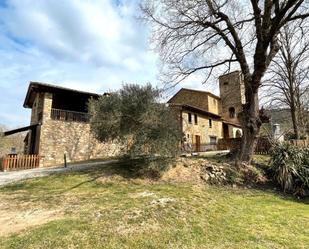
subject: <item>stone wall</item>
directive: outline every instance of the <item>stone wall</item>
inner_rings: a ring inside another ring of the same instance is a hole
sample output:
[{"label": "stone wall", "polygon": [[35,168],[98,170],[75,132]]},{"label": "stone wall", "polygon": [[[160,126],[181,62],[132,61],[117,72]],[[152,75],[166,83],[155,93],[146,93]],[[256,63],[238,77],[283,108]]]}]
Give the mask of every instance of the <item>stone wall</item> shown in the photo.
[{"label": "stone wall", "polygon": [[89,124],[74,122],[69,122],[54,120],[49,120],[44,122],[41,128],[40,151],[40,155],[44,156],[42,162],[42,166],[54,165],[63,163],[64,153],[66,153],[67,159],[69,161],[78,161],[101,157],[107,157],[119,154],[119,146],[115,143],[101,143],[95,139],[91,133]]},{"label": "stone wall", "polygon": [[48,166],[60,164],[64,163],[64,153],[66,153],[67,159],[68,162],[86,160],[94,158],[114,156],[119,154],[121,149],[119,145],[115,143],[102,143],[96,140],[91,133],[90,128],[90,124],[81,122],[70,122],[59,120],[51,120],[52,94],[45,93],[43,100],[44,104],[43,117],[42,124],[40,130],[39,154],[44,157],[41,161],[41,166]]},{"label": "stone wall", "polygon": [[[221,114],[224,119],[231,122],[235,123],[239,123],[239,120],[238,115],[242,110],[242,106],[245,102],[245,94],[243,78],[241,72],[237,71],[236,71],[229,74],[223,75],[219,77],[220,96],[221,100],[222,111]],[[236,114],[234,118],[230,117],[229,109],[233,107],[234,109],[235,107],[235,112]]]},{"label": "stone wall", "polygon": [[[194,144],[196,143],[196,139],[195,137],[196,135],[200,136],[201,141],[201,144],[206,144],[210,143],[210,137],[212,136],[217,138],[218,139],[223,137],[222,125],[222,121],[211,118],[204,115],[203,115],[188,111],[183,111],[182,114],[183,129],[183,133],[185,134],[187,142]],[[192,123],[188,123],[188,113],[192,113]],[[194,118],[194,114],[196,114],[198,118],[198,123],[196,124],[195,125]],[[209,121],[210,119],[211,121],[211,126],[210,128]]]},{"label": "stone wall", "polygon": [[198,91],[183,89],[182,89],[171,99],[170,103],[177,104],[183,104],[190,105],[196,107],[197,107],[206,111],[208,111],[208,96],[207,92]]},{"label": "stone wall", "polygon": [[219,115],[221,112],[221,100],[212,96],[208,95],[208,112],[209,112]]}]

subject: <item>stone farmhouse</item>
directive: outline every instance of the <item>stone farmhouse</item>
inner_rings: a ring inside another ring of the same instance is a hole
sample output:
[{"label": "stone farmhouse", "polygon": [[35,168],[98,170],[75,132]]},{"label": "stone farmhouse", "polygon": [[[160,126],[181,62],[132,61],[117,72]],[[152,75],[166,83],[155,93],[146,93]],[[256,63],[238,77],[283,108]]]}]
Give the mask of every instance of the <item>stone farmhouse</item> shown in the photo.
[{"label": "stone farmhouse", "polygon": [[[113,156],[119,154],[121,150],[119,144],[113,143],[102,143],[96,140],[91,133],[89,121],[90,117],[87,111],[87,105],[90,98],[99,98],[99,94],[80,91],[38,82],[30,82],[23,106],[31,109],[31,116],[30,125],[25,127],[5,132],[5,135],[10,135],[15,133],[28,131],[24,141],[25,145],[24,153],[27,155],[41,155],[40,166],[45,166],[63,164],[65,154],[68,161],[75,161],[86,160],[94,158]],[[242,77],[240,72],[238,71],[219,77],[220,91],[220,97],[208,92],[200,91],[189,89],[182,89],[171,98],[168,102],[169,106],[179,114],[181,128],[185,137],[182,142],[182,146],[187,150],[190,146],[190,151],[202,151],[214,149],[219,138],[232,138],[241,136],[241,128],[237,114],[241,111],[241,104],[244,103],[244,94]]]},{"label": "stone farmhouse", "polygon": [[62,164],[64,160],[64,153],[69,161],[78,161],[101,157],[106,157],[116,155],[119,151],[119,146],[112,143],[101,143],[94,138],[90,132],[89,115],[87,112],[87,103],[90,98],[99,98],[98,94],[80,91],[42,83],[34,82],[30,82],[23,107],[31,109],[31,115],[30,126],[25,127],[4,133],[8,135],[24,131],[28,131],[25,140],[25,146],[24,153],[29,155],[32,154],[41,155],[40,166],[45,166]]},{"label": "stone farmhouse", "polygon": [[219,139],[242,137],[242,131],[238,114],[241,112],[242,104],[245,104],[244,85],[242,75],[238,70],[234,72],[220,76],[219,79],[220,97],[209,92],[183,88],[174,95],[168,102],[169,106],[174,109],[179,118],[182,132],[184,136],[182,143],[183,150],[188,151],[203,151],[216,149],[216,146]]}]

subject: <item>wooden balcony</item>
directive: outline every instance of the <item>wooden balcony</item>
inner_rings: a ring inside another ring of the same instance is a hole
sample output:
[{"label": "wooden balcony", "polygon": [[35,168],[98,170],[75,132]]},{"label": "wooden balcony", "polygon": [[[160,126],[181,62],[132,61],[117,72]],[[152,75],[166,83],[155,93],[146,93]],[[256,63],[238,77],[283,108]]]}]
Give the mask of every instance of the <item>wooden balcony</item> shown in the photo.
[{"label": "wooden balcony", "polygon": [[81,122],[88,123],[90,119],[90,115],[88,113],[72,111],[57,109],[53,109],[55,108],[51,109],[51,119],[56,120],[71,122]]}]

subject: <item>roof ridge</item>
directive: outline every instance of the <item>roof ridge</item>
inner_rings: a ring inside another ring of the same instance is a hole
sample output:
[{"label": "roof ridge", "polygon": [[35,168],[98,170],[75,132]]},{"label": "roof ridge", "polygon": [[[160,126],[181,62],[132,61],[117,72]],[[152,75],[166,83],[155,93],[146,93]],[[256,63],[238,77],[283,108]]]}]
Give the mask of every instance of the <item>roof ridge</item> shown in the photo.
[{"label": "roof ridge", "polygon": [[29,88],[32,85],[36,84],[37,85],[45,86],[59,89],[73,91],[87,94],[96,95],[101,95],[98,93],[90,92],[82,90],[80,90],[68,87],[61,86],[57,85],[54,83],[54,84],[42,82],[34,81],[30,81],[29,84]]},{"label": "roof ridge", "polygon": [[213,93],[209,91],[196,89],[188,88],[182,88],[179,90],[186,90],[198,92],[205,93],[209,94],[218,98],[220,98],[220,97]]},{"label": "roof ridge", "polygon": [[66,87],[55,85],[47,83],[38,82],[34,81],[30,81],[24,102],[23,106],[26,108],[30,108],[31,103],[30,102],[30,106],[28,102],[30,101],[31,95],[36,90],[44,92],[45,92],[66,91],[77,94],[82,94],[87,96],[98,97],[101,95],[101,94],[84,91],[74,89]]}]

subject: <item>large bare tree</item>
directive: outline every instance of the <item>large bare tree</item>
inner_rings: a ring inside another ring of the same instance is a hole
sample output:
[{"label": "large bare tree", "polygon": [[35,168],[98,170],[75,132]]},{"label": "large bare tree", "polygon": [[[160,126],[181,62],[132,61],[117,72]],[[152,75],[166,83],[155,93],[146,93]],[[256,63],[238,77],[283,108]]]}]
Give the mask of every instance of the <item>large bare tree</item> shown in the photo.
[{"label": "large bare tree", "polygon": [[280,33],[279,40],[280,48],[268,71],[269,75],[264,83],[266,96],[269,98],[271,108],[275,108],[279,109],[286,108],[290,110],[294,134],[296,139],[299,139],[301,134],[304,134],[305,130],[307,112],[306,109],[306,95],[309,91],[309,42],[306,25],[303,29],[300,25],[291,24],[285,26]]},{"label": "large bare tree", "polygon": [[302,21],[309,16],[308,0],[203,0],[146,0],[140,5],[145,17],[153,26],[153,40],[163,62],[162,72],[170,83],[176,84],[193,74],[201,71],[206,72],[205,82],[214,69],[228,69],[234,64],[238,64],[244,76],[246,103],[241,114],[243,129],[243,137],[241,150],[237,158],[241,161],[251,161],[261,124],[259,109],[258,94],[262,78],[274,57],[279,50],[278,35],[283,26],[290,22]]}]

